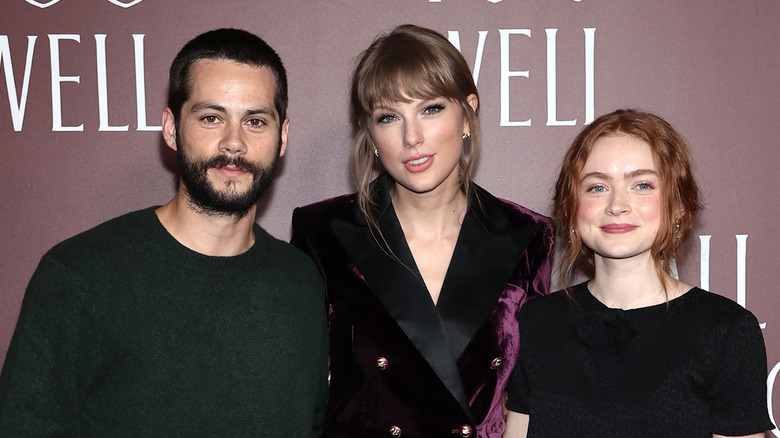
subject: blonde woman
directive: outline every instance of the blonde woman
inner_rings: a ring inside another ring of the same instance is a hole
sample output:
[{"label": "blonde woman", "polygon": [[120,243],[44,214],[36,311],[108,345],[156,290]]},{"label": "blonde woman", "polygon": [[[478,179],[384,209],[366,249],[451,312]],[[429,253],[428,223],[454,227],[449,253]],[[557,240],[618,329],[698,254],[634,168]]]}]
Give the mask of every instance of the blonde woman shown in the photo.
[{"label": "blonde woman", "polygon": [[[471,172],[479,150],[478,93],[464,58],[441,34],[419,27],[405,24],[378,38],[362,55],[353,77],[352,100],[355,129],[351,160],[357,192],[297,209],[293,216],[293,242],[312,256],[325,278],[330,309],[331,381],[325,428],[325,437],[501,437],[503,430],[503,401],[506,384],[516,360],[518,340],[516,312],[527,299],[548,293],[552,236],[550,220],[514,203],[497,199],[471,181]],[[381,166],[381,174],[372,180],[374,166]]]}]

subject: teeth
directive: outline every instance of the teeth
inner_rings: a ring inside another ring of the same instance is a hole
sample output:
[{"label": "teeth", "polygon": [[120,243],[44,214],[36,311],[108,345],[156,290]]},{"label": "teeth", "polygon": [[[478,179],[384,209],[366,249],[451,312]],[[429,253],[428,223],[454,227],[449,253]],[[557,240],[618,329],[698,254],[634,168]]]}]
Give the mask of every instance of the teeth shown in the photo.
[{"label": "teeth", "polygon": [[411,160],[407,162],[412,165],[416,165],[421,164],[428,160],[430,158],[427,156],[415,160]]}]

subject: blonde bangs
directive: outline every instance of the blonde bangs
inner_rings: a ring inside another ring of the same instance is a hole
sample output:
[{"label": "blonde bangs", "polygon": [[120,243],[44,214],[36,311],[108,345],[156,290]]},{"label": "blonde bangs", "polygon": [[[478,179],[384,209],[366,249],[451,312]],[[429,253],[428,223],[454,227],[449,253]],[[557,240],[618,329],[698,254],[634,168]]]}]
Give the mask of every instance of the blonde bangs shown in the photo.
[{"label": "blonde bangs", "polygon": [[393,56],[393,50],[388,50],[389,53],[376,54],[382,58],[393,59],[393,62],[382,62],[373,64],[371,69],[366,69],[358,80],[356,90],[361,109],[364,114],[370,114],[375,107],[391,104],[397,102],[407,102],[411,99],[427,100],[442,97],[453,100],[459,101],[464,99],[463,91],[456,84],[452,77],[446,74],[450,67],[443,65],[431,53],[424,53],[420,50],[413,50],[401,56]]}]

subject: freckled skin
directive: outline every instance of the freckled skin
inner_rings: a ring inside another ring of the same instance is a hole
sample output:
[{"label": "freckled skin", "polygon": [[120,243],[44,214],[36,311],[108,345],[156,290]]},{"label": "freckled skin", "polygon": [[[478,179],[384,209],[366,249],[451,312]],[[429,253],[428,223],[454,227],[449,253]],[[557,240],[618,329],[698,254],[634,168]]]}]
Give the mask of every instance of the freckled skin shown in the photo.
[{"label": "freckled skin", "polygon": [[613,135],[599,138],[595,143],[582,171],[581,195],[577,217],[577,229],[585,245],[594,251],[596,257],[619,259],[650,256],[650,250],[659,229],[662,217],[660,183],[650,146],[643,141],[627,135]]}]

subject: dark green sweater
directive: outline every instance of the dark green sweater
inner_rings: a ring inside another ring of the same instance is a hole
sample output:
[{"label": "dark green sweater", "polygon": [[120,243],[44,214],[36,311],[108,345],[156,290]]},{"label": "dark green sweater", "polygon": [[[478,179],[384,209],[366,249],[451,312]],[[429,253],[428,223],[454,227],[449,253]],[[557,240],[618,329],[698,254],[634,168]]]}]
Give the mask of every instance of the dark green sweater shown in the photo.
[{"label": "dark green sweater", "polygon": [[43,257],[27,289],[19,320],[0,378],[0,436],[230,436],[307,437],[320,435],[327,392],[327,331],[323,282],[311,260],[295,248],[268,235],[261,227],[254,225],[255,243],[249,251],[234,257],[208,257],[187,249],[169,235],[150,208],[116,218],[57,245]]}]

